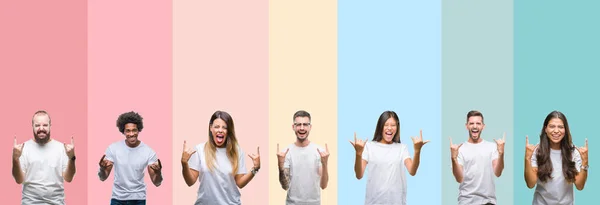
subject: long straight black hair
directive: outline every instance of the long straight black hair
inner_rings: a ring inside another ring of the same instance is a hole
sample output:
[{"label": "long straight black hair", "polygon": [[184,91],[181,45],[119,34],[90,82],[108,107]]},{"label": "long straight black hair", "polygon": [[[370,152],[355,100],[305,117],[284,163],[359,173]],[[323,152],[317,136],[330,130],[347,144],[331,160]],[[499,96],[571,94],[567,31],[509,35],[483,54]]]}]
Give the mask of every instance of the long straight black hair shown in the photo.
[{"label": "long straight black hair", "polygon": [[373,140],[378,142],[382,140],[383,136],[382,137],[384,127],[387,120],[391,118],[393,118],[396,122],[397,130],[392,140],[392,142],[394,142],[401,143],[399,135],[400,131],[400,122],[397,114],[393,111],[386,111],[381,114],[377,123],[376,128],[374,135]]}]

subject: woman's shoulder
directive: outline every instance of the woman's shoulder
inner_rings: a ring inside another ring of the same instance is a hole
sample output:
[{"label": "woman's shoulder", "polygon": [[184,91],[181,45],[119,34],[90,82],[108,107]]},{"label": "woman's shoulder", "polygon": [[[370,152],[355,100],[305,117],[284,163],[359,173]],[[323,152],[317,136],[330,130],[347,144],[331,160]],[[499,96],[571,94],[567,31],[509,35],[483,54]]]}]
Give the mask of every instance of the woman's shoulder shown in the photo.
[{"label": "woman's shoulder", "polygon": [[200,151],[203,150],[207,142],[203,142],[201,143],[196,145],[195,147],[196,151]]}]

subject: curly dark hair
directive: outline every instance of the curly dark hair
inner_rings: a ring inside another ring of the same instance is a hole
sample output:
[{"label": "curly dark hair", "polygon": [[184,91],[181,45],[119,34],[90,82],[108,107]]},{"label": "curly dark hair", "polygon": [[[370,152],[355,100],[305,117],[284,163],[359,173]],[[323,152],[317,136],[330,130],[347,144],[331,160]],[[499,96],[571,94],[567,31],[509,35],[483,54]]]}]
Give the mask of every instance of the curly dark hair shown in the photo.
[{"label": "curly dark hair", "polygon": [[141,132],[143,128],[143,118],[137,113],[132,111],[130,112],[124,113],[119,116],[116,123],[118,128],[120,132],[124,134],[125,126],[126,124],[131,123],[136,124],[138,131]]}]

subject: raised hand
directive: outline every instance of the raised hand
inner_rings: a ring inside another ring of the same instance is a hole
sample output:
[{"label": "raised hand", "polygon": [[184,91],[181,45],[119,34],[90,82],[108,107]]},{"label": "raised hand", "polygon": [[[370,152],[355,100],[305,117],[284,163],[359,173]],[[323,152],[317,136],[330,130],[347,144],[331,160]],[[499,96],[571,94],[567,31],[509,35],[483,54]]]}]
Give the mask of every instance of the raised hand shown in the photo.
[{"label": "raised hand", "polygon": [[157,162],[154,163],[148,166],[156,173],[160,173],[162,168],[162,165],[159,158],[157,161]]},{"label": "raised hand", "polygon": [[354,134],[354,142],[350,140],[348,141],[351,143],[355,150],[357,155],[362,155],[362,153],[364,150],[365,145],[367,141],[366,137],[365,140],[357,139],[356,135],[356,131]]},{"label": "raised hand", "polygon": [[183,163],[187,163],[193,154],[197,152],[196,151],[193,147],[187,147],[186,142],[184,139],[183,150],[181,161]]},{"label": "raised hand", "polygon": [[326,150],[323,152],[321,152],[317,147],[317,150],[320,155],[321,159],[321,163],[323,164],[327,164],[328,160],[328,158],[330,154],[328,150],[327,144],[325,144]]},{"label": "raised hand", "polygon": [[260,169],[260,156],[259,147],[257,147],[257,154],[248,154],[248,156],[252,159],[253,165],[255,169]]},{"label": "raised hand", "polygon": [[285,152],[281,152],[279,148],[279,144],[277,144],[277,153],[278,163],[281,168],[283,167],[285,160],[285,158],[288,152],[289,152],[289,148],[287,148]]},{"label": "raised hand", "polygon": [[588,141],[586,137],[585,146],[578,148],[579,151],[582,159],[583,164],[586,165],[587,165],[588,159]]},{"label": "raised hand", "polygon": [[451,155],[452,159],[456,159],[458,157],[458,153],[459,149],[463,144],[462,143],[457,145],[452,143],[452,140],[450,136],[449,140],[450,138],[450,143]]},{"label": "raised hand", "polygon": [[499,140],[494,139],[495,143],[496,141],[497,146],[498,154],[501,155],[504,153],[505,141],[506,134],[504,131],[503,136],[503,138],[501,139],[497,139]]},{"label": "raised hand", "polygon": [[71,141],[70,145],[65,143],[64,145],[65,151],[69,159],[73,158],[75,155],[74,144],[74,140],[72,136]]},{"label": "raised hand", "polygon": [[113,166],[113,162],[106,159],[105,158],[106,155],[102,155],[104,156],[100,159],[99,165],[102,170],[108,170],[112,168]]},{"label": "raised hand", "polygon": [[424,145],[430,141],[430,140],[423,141],[422,130],[420,130],[420,134],[419,137],[411,137],[412,140],[414,145],[414,149],[415,151],[418,150],[420,151],[423,145]]},{"label": "raised hand", "polygon": [[18,144],[17,145],[17,140],[15,135],[14,139],[13,152],[13,159],[19,159],[22,153],[23,147],[24,147],[24,143]]},{"label": "raised hand", "polygon": [[535,145],[529,144],[528,136],[526,134],[526,153],[525,155],[527,160],[531,160],[533,153],[537,146],[538,145]]}]

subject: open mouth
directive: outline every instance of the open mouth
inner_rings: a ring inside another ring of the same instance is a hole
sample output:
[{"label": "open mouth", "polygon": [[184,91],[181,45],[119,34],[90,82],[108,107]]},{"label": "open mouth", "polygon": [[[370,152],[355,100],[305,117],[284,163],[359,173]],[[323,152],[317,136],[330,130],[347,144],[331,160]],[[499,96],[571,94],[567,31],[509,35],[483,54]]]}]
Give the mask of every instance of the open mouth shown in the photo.
[{"label": "open mouth", "polygon": [[305,131],[299,131],[297,132],[299,136],[305,136],[307,132]]},{"label": "open mouth", "polygon": [[132,144],[136,143],[137,139],[135,136],[128,136],[126,137],[128,142],[131,144]]},{"label": "open mouth", "polygon": [[386,131],[385,134],[386,137],[389,138],[393,137],[393,132],[391,131]]},{"label": "open mouth", "polygon": [[225,140],[225,136],[222,134],[217,134],[216,139],[216,141],[218,144],[222,144],[224,141]]},{"label": "open mouth", "polygon": [[471,131],[472,135],[478,135],[480,132],[480,130],[476,129],[472,129]]}]

